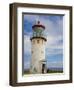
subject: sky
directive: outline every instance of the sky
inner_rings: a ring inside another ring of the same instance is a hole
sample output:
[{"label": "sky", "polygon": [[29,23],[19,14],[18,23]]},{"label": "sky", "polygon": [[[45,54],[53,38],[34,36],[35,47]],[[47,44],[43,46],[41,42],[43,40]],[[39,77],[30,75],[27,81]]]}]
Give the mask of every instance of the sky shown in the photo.
[{"label": "sky", "polygon": [[31,37],[33,32],[32,27],[35,23],[39,20],[41,24],[43,24],[45,27],[45,32],[44,30],[46,37],[47,35],[46,49],[45,48],[46,55],[47,67],[50,68],[55,68],[53,67],[58,68],[63,68],[63,16],[61,15],[39,15],[35,14],[37,15],[33,14],[24,14],[23,21],[24,21],[23,25],[24,23],[24,69],[28,69],[30,68],[31,56],[31,44],[30,37]]}]

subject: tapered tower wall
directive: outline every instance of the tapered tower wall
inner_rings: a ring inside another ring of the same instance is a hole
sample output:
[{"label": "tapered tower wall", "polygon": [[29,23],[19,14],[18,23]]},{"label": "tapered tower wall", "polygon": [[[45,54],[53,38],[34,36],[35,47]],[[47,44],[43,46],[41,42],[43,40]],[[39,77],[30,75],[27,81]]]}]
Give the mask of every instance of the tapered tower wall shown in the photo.
[{"label": "tapered tower wall", "polygon": [[34,73],[32,72],[37,73],[35,72],[40,73],[41,73],[42,70],[41,65],[42,61],[45,60],[45,40],[40,38],[34,38],[36,39],[32,39],[32,44],[31,42],[32,46],[31,50],[32,56],[31,60],[32,58],[31,63],[31,72]]}]

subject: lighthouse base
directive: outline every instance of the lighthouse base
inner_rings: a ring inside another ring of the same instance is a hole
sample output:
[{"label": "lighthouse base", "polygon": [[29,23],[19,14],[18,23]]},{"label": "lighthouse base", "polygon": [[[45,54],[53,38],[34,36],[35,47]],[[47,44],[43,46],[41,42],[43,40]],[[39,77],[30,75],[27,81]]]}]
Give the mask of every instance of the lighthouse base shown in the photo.
[{"label": "lighthouse base", "polygon": [[46,74],[47,73],[46,62],[47,61],[39,61],[38,65],[33,65],[31,68],[30,73],[33,74]]}]

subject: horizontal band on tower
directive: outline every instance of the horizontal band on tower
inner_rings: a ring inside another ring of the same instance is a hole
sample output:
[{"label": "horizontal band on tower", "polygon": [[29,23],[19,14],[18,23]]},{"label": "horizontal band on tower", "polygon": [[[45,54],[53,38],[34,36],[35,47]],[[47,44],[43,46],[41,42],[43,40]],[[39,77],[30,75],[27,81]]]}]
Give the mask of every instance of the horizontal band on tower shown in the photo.
[{"label": "horizontal band on tower", "polygon": [[32,42],[32,39],[42,39],[46,41],[48,40],[44,37],[31,37],[30,39]]}]

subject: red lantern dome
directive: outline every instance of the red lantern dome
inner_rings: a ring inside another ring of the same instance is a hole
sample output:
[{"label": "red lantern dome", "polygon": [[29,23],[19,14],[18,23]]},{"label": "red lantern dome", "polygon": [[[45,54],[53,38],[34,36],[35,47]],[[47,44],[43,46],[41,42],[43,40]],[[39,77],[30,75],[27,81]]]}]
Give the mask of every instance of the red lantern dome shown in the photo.
[{"label": "red lantern dome", "polygon": [[39,21],[38,20],[37,24],[33,25],[32,28],[34,29],[36,27],[40,27],[44,29],[45,29],[45,26],[39,23],[41,22]]}]

